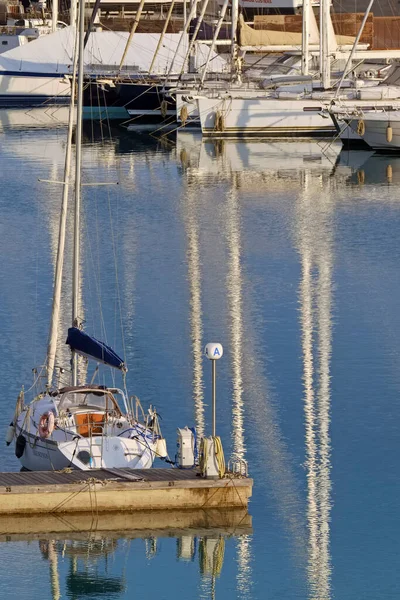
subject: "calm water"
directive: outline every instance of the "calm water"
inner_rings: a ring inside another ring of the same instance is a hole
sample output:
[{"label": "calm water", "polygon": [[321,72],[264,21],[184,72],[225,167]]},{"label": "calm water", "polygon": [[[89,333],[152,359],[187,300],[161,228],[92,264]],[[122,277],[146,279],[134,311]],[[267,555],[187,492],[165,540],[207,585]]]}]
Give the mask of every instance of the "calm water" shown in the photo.
[{"label": "calm water", "polygon": [[[84,180],[120,184],[85,188],[83,236],[82,313],[88,332],[107,339],[128,360],[128,390],[159,409],[171,456],[175,453],[175,427],[189,425],[210,433],[210,367],[201,356],[206,341],[221,341],[226,353],[218,364],[217,427],[227,454],[247,458],[255,489],[250,506],[252,528],[173,529],[163,534],[149,517],[146,540],[126,531],[122,534],[74,534],[26,540],[0,534],[1,588],[5,598],[31,599],[38,592],[43,600],[54,598],[136,598],[337,600],[398,598],[400,593],[399,518],[400,319],[399,303],[400,157],[385,157],[366,152],[345,152],[313,142],[202,143],[200,137],[186,133],[163,143],[143,132],[86,129]],[[5,431],[21,386],[30,387],[32,367],[44,364],[61,191],[57,184],[41,183],[37,179],[61,179],[66,136],[61,113],[1,113],[0,175],[0,244],[1,248],[0,337],[2,363],[0,427]],[[59,358],[69,357],[63,343],[70,318],[70,272],[67,268]],[[0,470],[19,469],[12,449],[3,447]]]}]

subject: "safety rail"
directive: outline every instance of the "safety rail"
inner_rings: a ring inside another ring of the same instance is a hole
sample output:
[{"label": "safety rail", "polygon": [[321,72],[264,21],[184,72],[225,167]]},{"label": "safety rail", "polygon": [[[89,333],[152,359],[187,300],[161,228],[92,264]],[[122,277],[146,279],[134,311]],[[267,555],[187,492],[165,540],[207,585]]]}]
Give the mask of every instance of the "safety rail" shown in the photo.
[{"label": "safety rail", "polygon": [[234,457],[231,457],[228,463],[227,472],[231,473],[237,476],[248,477],[248,465],[247,460]]}]

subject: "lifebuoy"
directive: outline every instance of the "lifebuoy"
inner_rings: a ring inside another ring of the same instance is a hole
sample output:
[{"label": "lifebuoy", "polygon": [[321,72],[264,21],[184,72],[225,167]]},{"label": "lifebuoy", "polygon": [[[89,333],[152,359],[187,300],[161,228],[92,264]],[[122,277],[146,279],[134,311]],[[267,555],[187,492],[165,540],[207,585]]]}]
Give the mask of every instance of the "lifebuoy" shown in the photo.
[{"label": "lifebuoy", "polygon": [[51,435],[54,430],[55,424],[55,419],[54,414],[51,410],[47,412],[42,414],[40,418],[38,430],[39,430],[39,436],[42,438],[47,438]]}]

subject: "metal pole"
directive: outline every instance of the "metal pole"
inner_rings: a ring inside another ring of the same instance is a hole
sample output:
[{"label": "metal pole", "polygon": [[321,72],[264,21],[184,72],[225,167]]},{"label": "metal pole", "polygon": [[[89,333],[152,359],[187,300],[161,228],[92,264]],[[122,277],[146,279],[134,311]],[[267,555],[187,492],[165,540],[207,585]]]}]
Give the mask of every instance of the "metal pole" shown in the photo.
[{"label": "metal pole", "polygon": [[[73,271],[73,295],[72,318],[72,325],[76,327],[79,323],[79,283],[80,275],[79,271],[80,263],[80,216],[81,194],[81,178],[82,156],[82,124],[83,102],[83,83],[84,61],[84,22],[85,0],[80,0],[79,7],[79,41],[78,80],[77,111],[76,146],[75,194],[74,246]],[[77,356],[75,351],[72,356],[72,385],[77,385]]]},{"label": "metal pole", "polygon": [[215,437],[216,435],[216,360],[212,360],[212,415],[212,436]]}]

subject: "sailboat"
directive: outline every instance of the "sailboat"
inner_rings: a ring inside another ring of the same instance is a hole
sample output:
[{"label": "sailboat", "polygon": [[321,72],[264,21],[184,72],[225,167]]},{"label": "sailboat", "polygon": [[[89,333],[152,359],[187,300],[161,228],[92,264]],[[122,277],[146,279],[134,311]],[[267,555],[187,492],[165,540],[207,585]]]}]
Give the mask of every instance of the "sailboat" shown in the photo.
[{"label": "sailboat", "polygon": [[[83,331],[79,310],[80,224],[82,145],[84,22],[84,0],[81,0],[79,14],[79,35],[75,44],[74,72],[69,119],[62,202],[51,322],[46,364],[47,384],[40,390],[29,404],[25,404],[23,391],[19,394],[13,420],[6,435],[6,441],[9,445],[15,437],[15,452],[24,469],[45,471],[69,468],[84,470],[103,468],[148,468],[152,466],[155,456],[166,456],[166,447],[161,438],[157,414],[151,407],[146,418],[142,409],[143,422],[139,422],[138,413],[140,402],[134,397],[128,398],[125,382],[126,364],[112,348]],[[74,243],[73,270],[72,321],[66,342],[70,347],[72,355],[72,370],[71,385],[60,387],[53,384],[60,309],[61,287],[65,240],[74,112],[75,82],[78,71],[76,147]],[[109,387],[92,383],[101,363],[122,372],[122,387]],[[78,385],[78,354],[98,363],[91,383]]]}]

